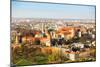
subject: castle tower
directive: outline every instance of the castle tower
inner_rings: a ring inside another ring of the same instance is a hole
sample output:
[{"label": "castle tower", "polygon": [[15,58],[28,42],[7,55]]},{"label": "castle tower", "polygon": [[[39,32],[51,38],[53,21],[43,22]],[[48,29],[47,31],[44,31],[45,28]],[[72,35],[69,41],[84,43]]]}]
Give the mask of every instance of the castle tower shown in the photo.
[{"label": "castle tower", "polygon": [[15,43],[18,44],[18,35],[16,35],[15,39]]}]

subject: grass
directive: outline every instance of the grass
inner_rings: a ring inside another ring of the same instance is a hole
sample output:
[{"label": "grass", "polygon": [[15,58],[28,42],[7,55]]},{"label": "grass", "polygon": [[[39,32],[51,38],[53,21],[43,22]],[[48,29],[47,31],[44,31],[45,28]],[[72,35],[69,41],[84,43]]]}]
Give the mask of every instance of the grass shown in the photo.
[{"label": "grass", "polygon": [[44,64],[48,62],[48,60],[46,56],[36,56],[34,59],[34,60],[36,63],[37,64]]},{"label": "grass", "polygon": [[[26,49],[24,52],[23,50],[20,56],[20,52],[12,52],[15,53],[12,55],[14,55],[12,60],[14,60],[12,62],[17,65],[19,66],[22,65],[26,65],[39,64],[43,64],[54,63],[58,63],[71,62],[77,62],[90,61],[95,61],[95,58],[79,58],[79,60],[73,61],[69,60],[69,58],[68,58],[61,53],[62,52],[56,51],[55,51],[51,53],[46,53],[47,52],[43,53],[41,52],[40,48],[32,48],[29,50],[30,49]],[[90,52],[93,57],[96,57],[92,55],[95,55],[94,51],[95,53],[95,50],[91,50]],[[22,49],[22,48],[18,48],[18,50],[15,51],[18,51],[20,49]],[[46,49],[45,51],[47,51]],[[50,50],[48,51],[50,52]],[[25,51],[25,55],[24,53]]]},{"label": "grass", "polygon": [[25,59],[22,59],[15,64],[17,65],[29,65],[33,63]]}]

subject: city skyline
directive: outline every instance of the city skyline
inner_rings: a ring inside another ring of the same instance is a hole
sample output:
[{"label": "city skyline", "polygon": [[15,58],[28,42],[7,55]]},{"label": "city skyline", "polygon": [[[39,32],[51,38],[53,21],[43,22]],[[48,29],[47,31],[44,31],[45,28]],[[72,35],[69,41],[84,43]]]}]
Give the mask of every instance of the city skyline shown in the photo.
[{"label": "city skyline", "polygon": [[24,2],[20,1],[22,2],[16,1],[12,1],[12,17],[17,18],[49,18],[60,19],[58,18],[63,19],[94,19],[95,21],[95,6],[88,6],[78,5],[80,6],[77,5],[66,4],[68,5],[61,4],[57,4],[45,3],[29,2],[26,2],[22,1]]}]

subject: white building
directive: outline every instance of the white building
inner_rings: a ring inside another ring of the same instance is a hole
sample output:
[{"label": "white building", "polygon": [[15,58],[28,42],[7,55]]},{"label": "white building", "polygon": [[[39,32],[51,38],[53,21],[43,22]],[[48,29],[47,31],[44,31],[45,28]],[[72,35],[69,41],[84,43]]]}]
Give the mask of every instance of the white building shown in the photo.
[{"label": "white building", "polygon": [[70,45],[77,47],[84,48],[84,44],[80,43],[74,43]]}]

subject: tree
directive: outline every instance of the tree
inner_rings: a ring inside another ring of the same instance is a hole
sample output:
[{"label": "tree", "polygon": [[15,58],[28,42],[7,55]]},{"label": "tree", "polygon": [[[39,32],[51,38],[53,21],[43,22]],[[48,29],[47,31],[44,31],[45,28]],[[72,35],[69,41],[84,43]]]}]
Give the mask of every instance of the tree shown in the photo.
[{"label": "tree", "polygon": [[34,42],[35,45],[40,45],[40,41],[37,37]]},{"label": "tree", "polygon": [[57,43],[57,39],[51,39],[51,43],[54,47]]},{"label": "tree", "polygon": [[80,48],[78,47],[72,47],[72,51],[77,52],[75,51],[80,51]]}]

